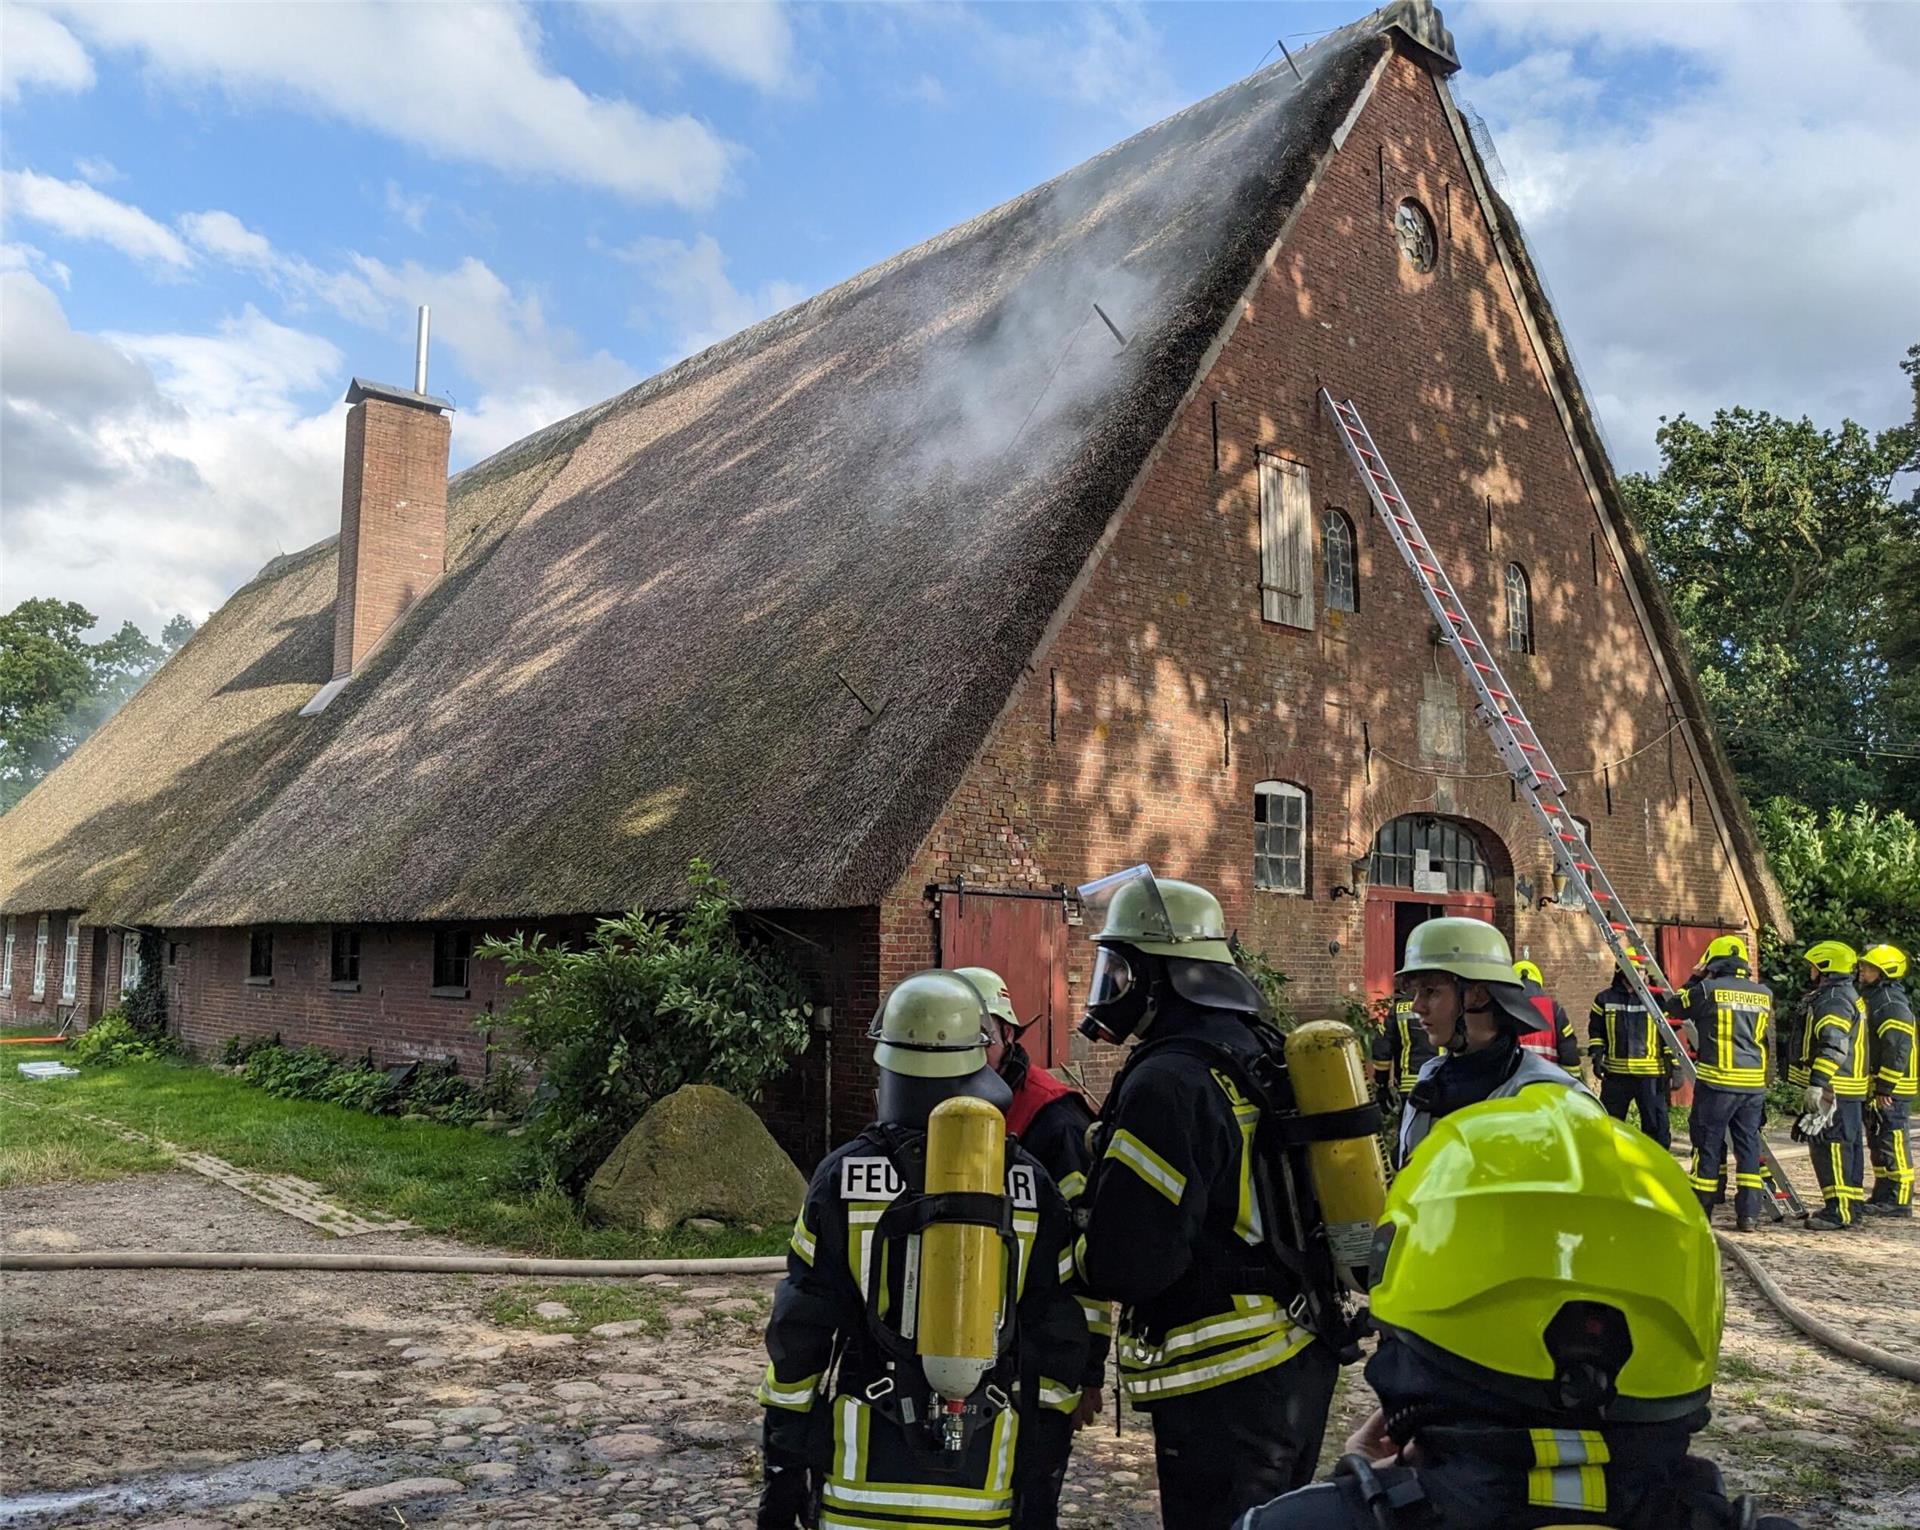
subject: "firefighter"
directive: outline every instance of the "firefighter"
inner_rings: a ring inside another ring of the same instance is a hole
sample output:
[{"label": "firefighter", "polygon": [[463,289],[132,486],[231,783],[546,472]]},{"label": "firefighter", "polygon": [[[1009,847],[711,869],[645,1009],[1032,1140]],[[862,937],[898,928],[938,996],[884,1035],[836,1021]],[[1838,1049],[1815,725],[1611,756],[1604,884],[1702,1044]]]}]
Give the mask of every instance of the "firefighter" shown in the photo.
[{"label": "firefighter", "polygon": [[1837,940],[1822,940],[1805,952],[1811,984],[1798,1059],[1788,1070],[1789,1081],[1805,1089],[1803,1113],[1795,1129],[1795,1140],[1806,1141],[1825,1200],[1824,1210],[1809,1217],[1807,1227],[1820,1231],[1857,1229],[1856,1204],[1864,1200],[1864,1105],[1868,1092],[1866,1007],[1853,982],[1858,959],[1854,949]]},{"label": "firefighter", "polygon": [[1610,1115],[1624,1121],[1630,1106],[1637,1108],[1640,1129],[1661,1146],[1670,1147],[1668,1062],[1666,1049],[1658,1030],[1665,1019],[1652,1017],[1633,986],[1617,971],[1610,985],[1595,996],[1589,1014],[1588,1045],[1592,1075],[1599,1082],[1600,1099]]},{"label": "firefighter", "polygon": [[1401,977],[1408,981],[1417,1021],[1440,1055],[1421,1069],[1401,1122],[1398,1161],[1403,1166],[1435,1122],[1463,1106],[1518,1093],[1526,1084],[1547,1082],[1578,1087],[1579,1081],[1556,1063],[1521,1045],[1521,1037],[1540,1029],[1540,1011],[1527,997],[1516,974],[1506,938],[1492,926],[1471,918],[1445,916],[1416,925],[1407,943]]},{"label": "firefighter", "polygon": [[1902,981],[1908,968],[1907,954],[1891,944],[1880,944],[1862,954],[1857,968],[1858,984],[1867,1009],[1874,1097],[1874,1128],[1869,1141],[1875,1176],[1873,1191],[1864,1204],[1875,1215],[1912,1217],[1914,1174],[1908,1125],[1916,1096],[1920,1091],[1920,1054],[1913,1008]]},{"label": "firefighter", "polygon": [[1253,1150],[1260,1114],[1235,1081],[1260,1047],[1249,1021],[1265,1011],[1261,995],[1232,959],[1220,904],[1206,889],[1136,868],[1081,889],[1090,920],[1106,900],[1082,1031],[1110,1044],[1141,1038],[1111,1089],[1100,1121],[1078,1262],[1091,1290],[1122,1305],[1118,1358],[1122,1394],[1153,1421],[1162,1522],[1171,1530],[1222,1530],[1249,1507],[1309,1480],[1317,1461],[1338,1368],[1334,1352],[1290,1314],[1303,1285],[1268,1251],[1266,1226],[1298,1208],[1263,1212]]},{"label": "firefighter", "polygon": [[[794,1229],[766,1337],[770,1361],[757,1398],[766,1409],[763,1442],[765,1476],[756,1529],[934,1525],[1015,1526],[1016,1500],[1028,1486],[1021,1441],[1040,1412],[1072,1413],[1088,1342],[1081,1310],[1062,1284],[1062,1266],[1070,1267],[1071,1226],[1066,1206],[1038,1162],[1016,1145],[1006,1146],[999,1241],[1014,1245],[985,1285],[987,1330],[1004,1344],[961,1415],[935,1393],[903,1321],[908,1272],[930,1259],[942,1205],[985,1200],[984,1194],[922,1197],[930,1173],[950,1166],[929,1161],[929,1121],[939,1104],[958,1099],[981,1099],[1004,1112],[1010,1091],[985,1060],[988,1013],[972,985],[951,972],[928,970],[894,987],[874,1021],[877,1119],[816,1170]],[[976,1420],[958,1444],[929,1425],[951,1417]],[[918,1286],[917,1331],[931,1332],[929,1292]],[[992,1142],[1004,1142],[1004,1121],[994,1119]],[[1003,1313],[1009,1294],[1016,1296],[1010,1324]],[[979,1210],[952,1219],[979,1223]]]},{"label": "firefighter", "polygon": [[1415,1019],[1411,995],[1402,989],[1386,1001],[1386,1015],[1380,1031],[1371,1039],[1371,1054],[1378,1098],[1390,1109],[1398,1103],[1422,1067],[1438,1054]]},{"label": "firefighter", "polygon": [[[1033,1062],[1020,1040],[1028,1022],[1019,1019],[1005,981],[989,968],[973,967],[955,969],[978,990],[990,1014],[986,1059],[1013,1092],[1006,1114],[1009,1132],[1047,1169],[1071,1212],[1084,1191],[1091,1158],[1086,1136],[1095,1116],[1082,1094]],[[1021,1524],[1031,1530],[1053,1530],[1075,1431],[1088,1425],[1101,1410],[1106,1362],[1113,1330],[1112,1307],[1076,1289],[1074,1293],[1085,1317],[1090,1337],[1088,1359],[1081,1378],[1079,1405],[1070,1416],[1049,1410],[1038,1418],[1033,1443],[1036,1453],[1027,1498],[1023,1500]]]},{"label": "firefighter", "polygon": [[1580,1066],[1580,1048],[1573,1026],[1560,1002],[1545,991],[1541,969],[1529,959],[1513,963],[1513,970],[1520,980],[1526,1000],[1538,1013],[1541,1023],[1521,1036],[1520,1045],[1527,1050],[1556,1063],[1570,1074],[1578,1074]]},{"label": "firefighter", "polygon": [[1642,1530],[1796,1530],[1790,1520],[1757,1516],[1750,1502],[1729,1500],[1716,1466],[1687,1452],[1691,1437],[1707,1423],[1725,1308],[1720,1262],[1711,1231],[1686,1194],[1685,1178],[1672,1158],[1578,1090],[1533,1087],[1456,1112],[1434,1127],[1430,1146],[1395,1182],[1376,1236],[1372,1312],[1381,1341],[1365,1372],[1382,1405],[1350,1442],[1333,1478],[1249,1513],[1238,1530],[1508,1530],[1523,1526],[1603,1525]]},{"label": "firefighter", "polygon": [[1696,1058],[1697,1082],[1688,1125],[1693,1154],[1689,1178],[1707,1216],[1724,1199],[1728,1136],[1733,1143],[1736,1228],[1742,1232],[1754,1229],[1767,1192],[1762,1138],[1773,1010],[1772,989],[1750,975],[1749,950],[1740,936],[1727,933],[1712,940],[1689,979],[1669,1001],[1671,1015],[1682,1022]]}]

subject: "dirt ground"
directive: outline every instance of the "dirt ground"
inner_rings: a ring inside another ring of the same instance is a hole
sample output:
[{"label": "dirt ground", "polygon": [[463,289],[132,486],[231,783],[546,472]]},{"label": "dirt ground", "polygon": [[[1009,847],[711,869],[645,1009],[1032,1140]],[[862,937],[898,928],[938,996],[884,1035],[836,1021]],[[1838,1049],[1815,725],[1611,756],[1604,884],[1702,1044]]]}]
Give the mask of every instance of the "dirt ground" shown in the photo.
[{"label": "dirt ground", "polygon": [[[758,1412],[751,1401],[771,1280],[690,1280],[598,1283],[645,1317],[591,1329],[579,1314],[531,1316],[538,1283],[491,1277],[187,1272],[0,1274],[1,1526],[91,1525],[176,1530],[313,1526],[744,1526],[752,1521]],[[1704,1448],[1736,1483],[1814,1530],[1920,1528],[1920,1390],[1813,1347],[1773,1315],[1733,1272],[1723,1378]],[[310,1249],[342,1244],[202,1178],[172,1173],[0,1191],[3,1248]],[[1920,1350],[1920,1224],[1877,1224],[1839,1245],[1804,1232],[1772,1231],[1754,1245],[1778,1280],[1888,1349]],[[1116,1440],[1109,1417],[1077,1450],[1067,1496],[1067,1524],[1138,1530],[1157,1524],[1149,1436],[1137,1420]],[[1346,1374],[1326,1458],[1372,1398],[1352,1371]],[[461,1251],[446,1240],[383,1233],[351,1240],[352,1250]]]}]

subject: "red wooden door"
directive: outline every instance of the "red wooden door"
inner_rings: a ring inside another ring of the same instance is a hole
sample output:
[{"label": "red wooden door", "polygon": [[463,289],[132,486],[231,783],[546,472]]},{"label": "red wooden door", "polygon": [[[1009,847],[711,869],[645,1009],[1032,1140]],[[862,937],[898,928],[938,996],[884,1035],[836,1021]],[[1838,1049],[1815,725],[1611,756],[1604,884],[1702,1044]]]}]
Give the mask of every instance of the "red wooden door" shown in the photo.
[{"label": "red wooden door", "polygon": [[1703,955],[1707,945],[1724,932],[1720,928],[1683,925],[1662,925],[1657,930],[1657,953],[1660,966],[1670,981],[1676,985],[1682,984]]},{"label": "red wooden door", "polygon": [[1491,895],[1475,893],[1440,893],[1418,892],[1403,888],[1372,886],[1367,891],[1364,915],[1363,986],[1369,1003],[1388,996],[1394,989],[1394,975],[1403,960],[1407,937],[1415,926],[1427,919],[1446,916],[1474,918],[1492,924],[1496,901]]},{"label": "red wooden door", "polygon": [[939,924],[941,964],[948,968],[982,965],[1002,975],[1015,1011],[1023,1020],[1032,1020],[1022,1039],[1031,1060],[1045,1067],[1070,1060],[1067,982],[1069,931],[1061,898],[969,891],[941,891]]}]

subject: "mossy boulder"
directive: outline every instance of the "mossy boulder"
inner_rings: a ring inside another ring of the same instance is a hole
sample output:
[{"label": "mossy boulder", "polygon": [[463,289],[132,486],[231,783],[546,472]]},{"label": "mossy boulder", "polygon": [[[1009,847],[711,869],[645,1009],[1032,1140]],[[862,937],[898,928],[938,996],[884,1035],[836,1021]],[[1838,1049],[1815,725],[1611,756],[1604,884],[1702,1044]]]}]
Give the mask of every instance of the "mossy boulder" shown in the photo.
[{"label": "mossy boulder", "polygon": [[804,1200],[808,1183],[750,1108],[726,1091],[707,1085],[688,1085],[655,1104],[628,1133],[592,1177],[584,1199],[589,1212],[601,1221],[634,1230],[659,1231],[677,1227],[698,1216],[738,1226],[770,1227],[792,1222]]}]

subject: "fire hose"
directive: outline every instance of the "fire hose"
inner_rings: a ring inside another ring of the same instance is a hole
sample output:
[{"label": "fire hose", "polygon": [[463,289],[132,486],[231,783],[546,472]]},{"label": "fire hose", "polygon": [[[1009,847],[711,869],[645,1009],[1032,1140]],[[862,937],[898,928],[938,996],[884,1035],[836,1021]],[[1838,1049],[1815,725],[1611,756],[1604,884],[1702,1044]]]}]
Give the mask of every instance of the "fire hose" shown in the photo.
[{"label": "fire hose", "polygon": [[1768,1302],[1795,1328],[1822,1345],[1869,1367],[1911,1382],[1920,1383],[1920,1360],[1893,1354],[1865,1343],[1802,1308],[1785,1294],[1750,1253],[1723,1233],[1715,1234],[1725,1256],[1734,1262],[1752,1282]]},{"label": "fire hose", "polygon": [[159,1269],[303,1272],[365,1272],[419,1274],[488,1274],[557,1277],[637,1277],[649,1275],[776,1275],[786,1271],[785,1257],[754,1257],[614,1260],[462,1255],[356,1254],[98,1250],[94,1251],[10,1252],[0,1255],[0,1271],[155,1270]]}]

